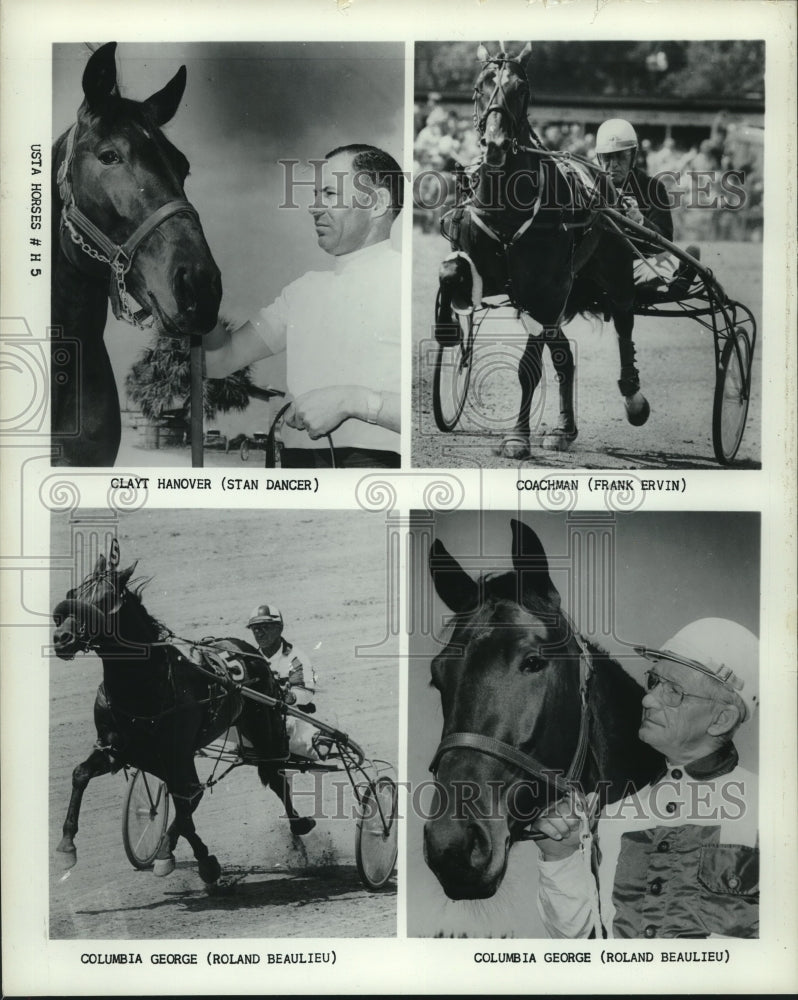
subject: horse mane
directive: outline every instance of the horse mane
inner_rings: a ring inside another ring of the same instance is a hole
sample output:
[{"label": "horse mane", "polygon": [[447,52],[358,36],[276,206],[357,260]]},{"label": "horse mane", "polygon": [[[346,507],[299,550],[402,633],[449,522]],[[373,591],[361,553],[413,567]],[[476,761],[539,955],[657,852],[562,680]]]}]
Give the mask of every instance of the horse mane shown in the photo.
[{"label": "horse mane", "polygon": [[126,588],[126,593],[136,604],[138,610],[145,619],[146,623],[151,627],[156,637],[155,641],[164,641],[174,636],[171,629],[149,612],[144,605],[141,594],[152,581],[153,577],[145,577],[129,582]]}]

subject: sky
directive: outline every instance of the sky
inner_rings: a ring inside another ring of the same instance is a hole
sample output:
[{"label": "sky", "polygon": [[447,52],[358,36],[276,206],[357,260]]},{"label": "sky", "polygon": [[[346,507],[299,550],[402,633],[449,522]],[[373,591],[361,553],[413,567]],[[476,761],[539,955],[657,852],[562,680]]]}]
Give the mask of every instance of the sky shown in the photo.
[{"label": "sky", "polygon": [[[295,159],[304,164],[337,146],[358,141],[378,145],[403,164],[405,55],[403,43],[330,43],[194,43],[120,44],[117,49],[118,82],[122,96],[142,101],[163,87],[182,64],[187,66],[187,85],[181,105],[164,132],[192,163],[185,192],[199,212],[209,246],[222,273],[223,291],[222,314],[238,325],[271,302],[285,285],[307,271],[330,268],[333,259],[318,248],[307,206],[311,189],[297,188],[296,209],[280,209],[286,182],[281,159]],[[72,125],[83,96],[81,78],[90,54],[85,44],[56,44],[53,49],[53,139]],[[120,389],[132,362],[149,342],[150,335],[109,317],[105,338]],[[279,385],[285,369],[282,360],[254,373],[256,383]],[[310,167],[296,167],[296,179],[314,177]]]}]

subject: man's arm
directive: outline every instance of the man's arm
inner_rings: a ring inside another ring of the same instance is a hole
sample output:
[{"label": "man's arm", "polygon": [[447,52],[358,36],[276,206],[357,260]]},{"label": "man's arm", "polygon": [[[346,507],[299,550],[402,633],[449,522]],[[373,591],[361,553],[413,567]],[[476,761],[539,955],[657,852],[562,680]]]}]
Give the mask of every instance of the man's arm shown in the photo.
[{"label": "man's arm", "polygon": [[313,390],[298,397],[285,415],[286,422],[294,428],[306,431],[313,440],[333,431],[347,419],[356,419],[374,424],[396,432],[400,432],[400,393],[387,391],[375,391],[363,386],[347,385]]},{"label": "man's arm", "polygon": [[240,370],[248,365],[277,353],[270,348],[253,322],[249,321],[237,330],[231,331],[220,323],[203,340],[205,355],[205,373],[208,378],[222,378]]},{"label": "man's arm", "polygon": [[[547,933],[553,938],[577,938],[589,936],[593,920],[591,887],[579,847],[579,831],[580,821],[571,798],[564,798],[544,811],[533,825],[533,830],[545,836],[536,842],[540,852],[538,910]],[[587,806],[591,811],[595,805],[595,797],[591,796]]]}]

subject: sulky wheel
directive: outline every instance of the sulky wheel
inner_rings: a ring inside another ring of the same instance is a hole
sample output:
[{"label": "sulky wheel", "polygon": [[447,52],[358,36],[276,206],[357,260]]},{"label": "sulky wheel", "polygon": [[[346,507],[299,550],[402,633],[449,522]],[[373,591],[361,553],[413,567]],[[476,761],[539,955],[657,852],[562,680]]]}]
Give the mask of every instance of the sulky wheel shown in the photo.
[{"label": "sulky wheel", "polygon": [[169,798],[165,783],[159,779],[138,769],[129,783],[124,805],[122,830],[125,852],[132,865],[137,869],[144,870],[152,867],[163,836],[167,829],[169,813]]},{"label": "sulky wheel", "polygon": [[436,425],[440,431],[451,431],[456,427],[464,408],[471,376],[473,360],[474,321],[473,312],[466,315],[455,314],[460,328],[460,334],[452,344],[439,342],[433,376],[433,409]]},{"label": "sulky wheel", "polygon": [[373,891],[383,888],[393,873],[398,851],[397,838],[397,790],[395,782],[387,776],[382,776],[368,786],[361,800],[356,833],[356,862],[359,875],[366,888]]},{"label": "sulky wheel", "polygon": [[245,462],[249,460],[250,454],[250,443],[248,438],[246,438],[241,442],[240,449],[240,456],[241,460]]},{"label": "sulky wheel", "polygon": [[718,462],[723,465],[730,465],[737,454],[742,438],[746,422],[750,398],[751,348],[747,333],[742,327],[737,327],[732,335],[727,338],[722,351],[715,385],[712,432],[714,453]]}]

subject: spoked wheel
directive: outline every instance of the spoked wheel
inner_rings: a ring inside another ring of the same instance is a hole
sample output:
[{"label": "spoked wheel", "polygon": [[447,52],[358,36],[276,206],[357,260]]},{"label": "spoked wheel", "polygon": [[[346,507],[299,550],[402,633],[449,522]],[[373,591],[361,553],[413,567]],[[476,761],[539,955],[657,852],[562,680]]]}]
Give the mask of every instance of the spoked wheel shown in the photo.
[{"label": "spoked wheel", "polygon": [[249,441],[246,437],[241,443],[240,448],[240,456],[241,460],[245,462],[249,460],[250,454],[250,445]]},{"label": "spoked wheel", "polygon": [[133,866],[141,871],[152,867],[163,836],[167,829],[169,813],[169,798],[165,783],[159,779],[138,769],[129,783],[124,805],[122,829],[125,853]]},{"label": "spoked wheel", "polygon": [[397,790],[395,782],[387,776],[382,776],[368,786],[361,801],[356,833],[356,862],[359,875],[364,885],[372,892],[384,887],[393,872],[398,852],[396,815],[397,809]]},{"label": "spoked wheel", "polygon": [[472,313],[464,316],[457,315],[456,318],[460,326],[461,334],[456,344],[439,344],[433,376],[433,409],[436,425],[440,431],[451,431],[456,427],[464,408],[472,372],[474,329],[474,318]]},{"label": "spoked wheel", "polygon": [[750,399],[751,346],[747,333],[742,327],[737,327],[732,335],[728,337],[722,351],[716,381],[713,410],[713,446],[716,459],[721,465],[729,465],[734,460],[741,442],[746,422]]}]

